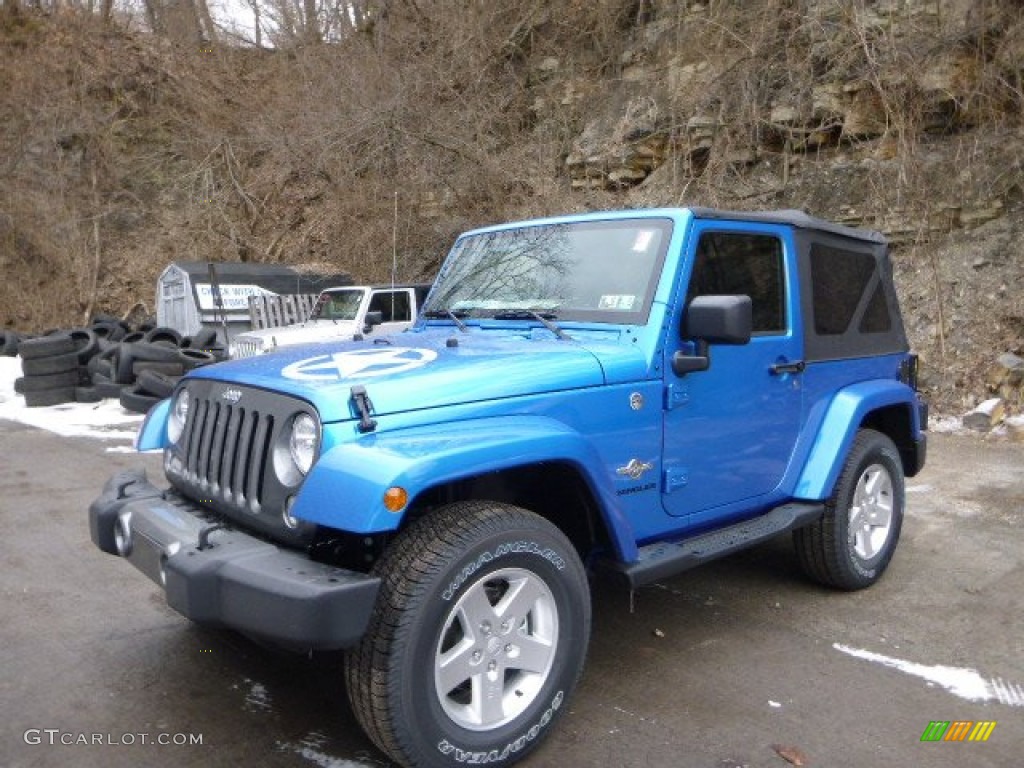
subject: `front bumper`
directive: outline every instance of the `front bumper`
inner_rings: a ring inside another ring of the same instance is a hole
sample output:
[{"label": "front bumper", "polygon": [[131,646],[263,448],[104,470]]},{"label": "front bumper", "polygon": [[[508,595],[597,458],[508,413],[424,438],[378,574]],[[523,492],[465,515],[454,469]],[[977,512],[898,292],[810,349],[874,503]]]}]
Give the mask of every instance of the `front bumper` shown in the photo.
[{"label": "front bumper", "polygon": [[353,646],[366,631],[380,584],[379,578],[314,562],[300,552],[283,549],[231,527],[174,493],[161,490],[149,483],[143,471],[127,471],[112,476],[89,509],[91,539],[100,550],[124,557],[164,589],[168,605],[189,619],[204,624],[234,629],[272,642],[303,649],[330,650]]}]

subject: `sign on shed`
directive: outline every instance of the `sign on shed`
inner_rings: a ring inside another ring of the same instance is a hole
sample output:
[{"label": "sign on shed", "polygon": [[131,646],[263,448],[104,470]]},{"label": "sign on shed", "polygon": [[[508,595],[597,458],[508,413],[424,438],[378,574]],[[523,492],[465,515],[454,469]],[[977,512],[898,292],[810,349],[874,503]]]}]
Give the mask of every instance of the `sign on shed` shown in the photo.
[{"label": "sign on shed", "polygon": [[250,328],[249,300],[250,296],[309,294],[317,294],[327,287],[351,285],[353,281],[348,273],[308,269],[279,264],[260,264],[236,262],[218,262],[213,265],[219,288],[224,317],[217,305],[209,262],[173,262],[158,277],[156,295],[157,321],[159,325],[173,328],[184,335],[193,335],[204,326],[219,331],[226,326],[229,338]]}]

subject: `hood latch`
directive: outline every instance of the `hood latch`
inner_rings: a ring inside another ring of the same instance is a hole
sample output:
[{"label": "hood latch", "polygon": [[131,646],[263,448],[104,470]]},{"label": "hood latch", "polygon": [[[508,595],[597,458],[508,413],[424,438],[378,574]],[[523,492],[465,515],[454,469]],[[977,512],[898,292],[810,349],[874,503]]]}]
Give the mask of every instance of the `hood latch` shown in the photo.
[{"label": "hood latch", "polygon": [[358,430],[363,433],[369,432],[375,430],[378,422],[370,417],[373,406],[364,386],[360,385],[351,387],[351,399],[360,417],[358,425]]}]

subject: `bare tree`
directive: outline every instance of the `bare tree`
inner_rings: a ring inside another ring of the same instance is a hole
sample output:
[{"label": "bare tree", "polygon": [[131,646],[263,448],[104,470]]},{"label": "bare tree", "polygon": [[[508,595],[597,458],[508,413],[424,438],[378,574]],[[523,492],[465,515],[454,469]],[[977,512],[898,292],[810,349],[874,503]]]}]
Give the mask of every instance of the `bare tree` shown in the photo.
[{"label": "bare tree", "polygon": [[321,42],[321,35],[316,0],[302,0],[303,14],[303,35],[304,41],[308,44],[312,44]]},{"label": "bare tree", "polygon": [[195,0],[196,7],[200,24],[201,32],[204,35],[207,42],[214,43],[218,41],[218,31],[210,12],[209,5],[207,0]]},{"label": "bare tree", "polygon": [[261,48],[263,44],[262,33],[261,10],[262,4],[261,0],[247,0],[249,6],[252,10],[254,19],[253,28],[253,42],[257,48]]}]

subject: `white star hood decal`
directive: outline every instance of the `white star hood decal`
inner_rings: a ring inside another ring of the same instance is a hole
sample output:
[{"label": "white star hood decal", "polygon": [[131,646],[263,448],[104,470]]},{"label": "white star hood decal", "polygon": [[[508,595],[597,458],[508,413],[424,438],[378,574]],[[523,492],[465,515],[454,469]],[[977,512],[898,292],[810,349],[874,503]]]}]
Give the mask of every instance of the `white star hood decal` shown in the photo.
[{"label": "white star hood decal", "polygon": [[322,381],[357,380],[398,373],[418,368],[431,362],[437,358],[437,353],[429,349],[386,347],[339,352],[307,358],[288,365],[282,369],[281,374],[285,378],[303,381]]}]

